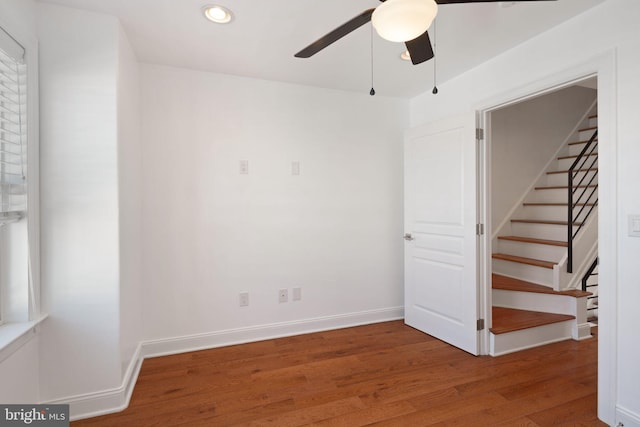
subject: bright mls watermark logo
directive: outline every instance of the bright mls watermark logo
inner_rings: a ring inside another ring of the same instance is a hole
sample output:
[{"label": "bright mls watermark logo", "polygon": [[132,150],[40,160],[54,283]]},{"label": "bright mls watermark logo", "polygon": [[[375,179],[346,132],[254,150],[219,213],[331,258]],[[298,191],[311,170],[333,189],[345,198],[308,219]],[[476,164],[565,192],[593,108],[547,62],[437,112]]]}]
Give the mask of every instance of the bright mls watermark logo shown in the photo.
[{"label": "bright mls watermark logo", "polygon": [[0,405],[0,427],[19,426],[56,427],[69,427],[69,405],[19,405],[15,404],[9,405]]}]

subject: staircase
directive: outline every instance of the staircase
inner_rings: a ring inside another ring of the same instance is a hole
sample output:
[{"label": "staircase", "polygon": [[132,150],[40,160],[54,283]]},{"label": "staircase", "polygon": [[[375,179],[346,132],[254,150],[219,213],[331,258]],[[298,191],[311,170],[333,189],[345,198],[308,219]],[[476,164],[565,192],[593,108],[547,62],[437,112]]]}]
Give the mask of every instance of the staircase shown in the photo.
[{"label": "staircase", "polygon": [[[558,150],[555,157],[506,222],[498,229],[493,241],[492,268],[492,318],[490,354],[495,356],[570,338],[577,340],[590,338],[590,326],[587,320],[587,304],[591,293],[582,289],[581,280],[597,255],[597,117],[595,113],[585,118],[566,144]],[[570,174],[574,191],[569,195]]]}]

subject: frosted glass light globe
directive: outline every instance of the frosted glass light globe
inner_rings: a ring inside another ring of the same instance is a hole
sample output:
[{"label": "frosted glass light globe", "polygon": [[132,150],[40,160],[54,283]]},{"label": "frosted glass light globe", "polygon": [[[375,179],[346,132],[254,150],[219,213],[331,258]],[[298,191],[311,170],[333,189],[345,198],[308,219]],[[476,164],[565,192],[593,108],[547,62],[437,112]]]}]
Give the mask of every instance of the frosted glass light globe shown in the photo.
[{"label": "frosted glass light globe", "polygon": [[437,14],[437,5],[435,0],[387,0],[376,8],[372,15],[372,25],[380,36],[387,40],[395,42],[403,42],[412,40],[423,34],[429,27]]}]

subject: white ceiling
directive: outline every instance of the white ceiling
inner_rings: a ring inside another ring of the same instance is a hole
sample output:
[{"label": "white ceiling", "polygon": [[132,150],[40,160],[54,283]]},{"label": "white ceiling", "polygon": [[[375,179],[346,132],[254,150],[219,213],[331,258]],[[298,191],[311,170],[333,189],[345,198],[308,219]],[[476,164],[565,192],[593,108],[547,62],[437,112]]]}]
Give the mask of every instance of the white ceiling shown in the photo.
[{"label": "white ceiling", "polygon": [[[380,4],[375,0],[39,0],[114,15],[119,18],[140,61],[249,77],[366,93],[371,88],[371,26],[365,25],[309,59],[294,58],[294,54],[321,36],[365,10]],[[436,39],[437,77],[441,83],[542,32],[606,0],[558,0],[554,1],[441,5],[436,21],[437,37],[430,28],[431,39]],[[415,66],[398,58],[404,45],[386,41],[376,35],[374,39],[374,85],[378,95],[402,97],[413,97],[432,88],[434,60]],[[201,13],[202,6],[213,3],[224,5],[234,12],[234,21],[226,26],[209,23]]]}]

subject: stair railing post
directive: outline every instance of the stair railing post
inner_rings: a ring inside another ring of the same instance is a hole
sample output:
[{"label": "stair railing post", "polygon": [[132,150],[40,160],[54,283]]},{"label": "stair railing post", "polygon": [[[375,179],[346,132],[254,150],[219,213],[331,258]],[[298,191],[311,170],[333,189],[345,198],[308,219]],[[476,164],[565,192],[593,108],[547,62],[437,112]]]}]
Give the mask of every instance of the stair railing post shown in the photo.
[{"label": "stair railing post", "polygon": [[568,254],[567,265],[567,272],[572,273],[573,232],[573,171],[573,167],[569,170],[568,177],[568,210],[567,233]]}]

